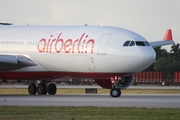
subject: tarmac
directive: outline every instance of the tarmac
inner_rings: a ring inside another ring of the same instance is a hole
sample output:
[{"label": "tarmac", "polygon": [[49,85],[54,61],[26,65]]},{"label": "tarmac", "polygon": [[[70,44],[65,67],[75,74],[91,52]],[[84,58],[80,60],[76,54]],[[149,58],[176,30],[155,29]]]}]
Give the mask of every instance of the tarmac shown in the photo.
[{"label": "tarmac", "polygon": [[46,96],[40,95],[0,95],[0,106],[73,106],[77,107],[82,106],[111,107],[136,107],[155,108],[180,108],[180,95],[165,95],[167,94],[161,95],[157,94],[153,95],[145,95],[147,94],[141,95],[131,95],[123,94],[121,97],[117,98],[113,98],[108,95],[100,95],[96,94],[94,95],[53,95],[55,96],[47,95]]}]

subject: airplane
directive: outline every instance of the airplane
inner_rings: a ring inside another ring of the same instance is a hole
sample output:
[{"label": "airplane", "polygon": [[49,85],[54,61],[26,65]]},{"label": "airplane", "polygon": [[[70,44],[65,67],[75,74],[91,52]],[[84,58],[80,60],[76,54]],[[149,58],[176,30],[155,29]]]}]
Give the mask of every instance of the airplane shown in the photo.
[{"label": "airplane", "polygon": [[[18,25],[0,25],[0,78],[4,81],[8,79],[15,80],[30,80],[31,82],[28,87],[28,91],[30,95],[34,95],[37,93],[40,95],[55,95],[57,90],[56,86],[51,80],[64,77],[77,78],[93,78],[97,84],[103,88],[110,89],[110,97],[121,97],[121,90],[129,87],[134,79],[134,74],[144,70],[152,64],[156,57],[153,47],[174,44],[171,29],[168,29],[163,40],[153,41],[155,42],[149,42],[142,36],[132,31],[123,28],[108,26],[55,26],[25,25]],[[40,80],[40,83],[36,84],[36,80]]]}]

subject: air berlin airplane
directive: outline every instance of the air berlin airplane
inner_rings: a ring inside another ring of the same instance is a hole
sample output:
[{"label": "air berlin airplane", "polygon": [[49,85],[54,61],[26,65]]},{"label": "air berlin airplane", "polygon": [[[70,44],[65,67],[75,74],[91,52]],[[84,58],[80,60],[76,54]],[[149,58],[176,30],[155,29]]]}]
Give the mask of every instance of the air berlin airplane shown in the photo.
[{"label": "air berlin airplane", "polygon": [[[91,78],[95,80],[97,84],[104,88],[111,89],[110,94],[113,97],[119,97],[121,94],[121,90],[129,87],[133,81],[135,73],[142,71],[148,67],[154,62],[156,55],[153,49],[155,47],[164,45],[173,44],[171,30],[169,29],[165,35],[164,39],[156,42],[148,42],[145,38],[134,32],[124,29],[115,27],[103,26],[35,26],[27,25],[23,26],[13,25],[0,25],[0,79],[7,80],[7,79],[16,80],[30,80],[32,81],[28,88],[28,91],[30,95],[38,93],[39,94],[45,94],[56,95],[56,86],[51,80],[64,77],[77,78]],[[39,80],[41,81],[36,87],[35,80]]]}]

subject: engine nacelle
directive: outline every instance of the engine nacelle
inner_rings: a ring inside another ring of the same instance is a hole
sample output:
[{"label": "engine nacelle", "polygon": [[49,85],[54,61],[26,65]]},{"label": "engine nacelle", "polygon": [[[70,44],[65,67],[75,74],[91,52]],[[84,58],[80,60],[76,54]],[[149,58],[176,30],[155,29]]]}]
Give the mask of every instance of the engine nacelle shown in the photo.
[{"label": "engine nacelle", "polygon": [[[120,88],[121,89],[125,89],[129,87],[132,83],[134,79],[134,75],[130,75],[130,76],[123,77],[121,80],[116,83],[116,87]],[[112,85],[113,85],[110,79],[96,79],[95,82],[100,86],[103,88],[112,89]]]}]

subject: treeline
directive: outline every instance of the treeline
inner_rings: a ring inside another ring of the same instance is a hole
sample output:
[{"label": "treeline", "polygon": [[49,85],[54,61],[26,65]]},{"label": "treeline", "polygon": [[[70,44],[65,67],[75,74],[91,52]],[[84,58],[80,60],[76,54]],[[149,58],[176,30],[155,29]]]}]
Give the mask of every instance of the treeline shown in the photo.
[{"label": "treeline", "polygon": [[179,44],[173,44],[171,47],[170,53],[169,51],[168,53],[166,49],[161,49],[163,48],[159,47],[154,48],[154,49],[156,53],[156,59],[154,63],[148,68],[144,71],[159,71],[166,72],[167,74],[167,78],[171,78],[175,77],[173,76],[175,71],[180,71],[180,51]]}]

